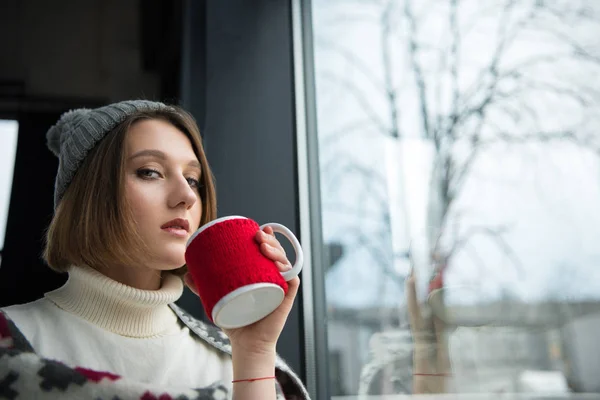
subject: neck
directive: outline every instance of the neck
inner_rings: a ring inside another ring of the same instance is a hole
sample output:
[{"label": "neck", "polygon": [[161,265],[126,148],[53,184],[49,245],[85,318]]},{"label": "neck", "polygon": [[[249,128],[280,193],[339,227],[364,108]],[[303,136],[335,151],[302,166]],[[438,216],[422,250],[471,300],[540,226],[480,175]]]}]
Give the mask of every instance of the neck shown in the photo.
[{"label": "neck", "polygon": [[161,271],[144,268],[120,267],[100,267],[95,269],[105,276],[112,280],[123,284],[130,287],[142,290],[158,290],[161,286],[162,276]]},{"label": "neck", "polygon": [[64,286],[52,292],[46,294],[47,298],[64,310],[76,315],[104,329],[124,336],[137,337],[151,337],[160,336],[170,332],[177,328],[177,318],[168,305],[174,302],[181,296],[183,289],[183,283],[180,278],[170,273],[165,273],[159,290],[143,290],[112,279],[89,267],[72,267],[69,272],[69,279]]}]

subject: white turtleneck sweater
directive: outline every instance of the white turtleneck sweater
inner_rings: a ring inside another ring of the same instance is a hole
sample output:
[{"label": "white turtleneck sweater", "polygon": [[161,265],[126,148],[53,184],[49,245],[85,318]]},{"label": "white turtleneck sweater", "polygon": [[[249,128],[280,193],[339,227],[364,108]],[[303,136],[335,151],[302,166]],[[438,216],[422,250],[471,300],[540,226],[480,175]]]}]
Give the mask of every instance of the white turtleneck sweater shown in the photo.
[{"label": "white turtleneck sweater", "polygon": [[70,269],[68,282],[59,289],[45,294],[44,298],[26,304],[7,307],[2,309],[26,337],[38,355],[60,361],[72,367],[81,367],[114,373],[129,379],[174,387],[199,388],[221,380],[228,387],[232,378],[232,365],[230,356],[220,354],[192,334],[187,327],[183,326],[168,305],[182,296],[183,286],[181,279],[165,272],[161,290],[140,290],[117,282],[88,267],[74,267]]}]

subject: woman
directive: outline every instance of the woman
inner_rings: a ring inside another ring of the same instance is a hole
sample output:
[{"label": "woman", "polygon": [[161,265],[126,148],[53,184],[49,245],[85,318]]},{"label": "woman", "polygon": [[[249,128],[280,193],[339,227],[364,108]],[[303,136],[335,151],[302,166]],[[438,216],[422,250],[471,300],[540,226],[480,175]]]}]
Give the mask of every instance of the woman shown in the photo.
[{"label": "woman", "polygon": [[[65,113],[47,135],[49,148],[60,158],[55,187],[55,213],[48,230],[44,257],[50,268],[70,274],[67,284],[34,302],[5,308],[0,315],[0,391],[10,398],[63,399],[220,399],[225,398],[244,399],[309,398],[300,380],[275,353],[275,346],[298,290],[298,277],[290,281],[287,295],[280,307],[264,319],[248,327],[221,331],[193,318],[174,305],[186,284],[196,291],[186,272],[184,256],[187,239],[198,227],[216,218],[215,189],[197,125],[189,114],[180,108],[156,102],[138,100],[121,102],[92,110],[80,109]],[[256,233],[256,239],[264,255],[274,261],[281,271],[288,269],[290,263],[270,227]]]}]

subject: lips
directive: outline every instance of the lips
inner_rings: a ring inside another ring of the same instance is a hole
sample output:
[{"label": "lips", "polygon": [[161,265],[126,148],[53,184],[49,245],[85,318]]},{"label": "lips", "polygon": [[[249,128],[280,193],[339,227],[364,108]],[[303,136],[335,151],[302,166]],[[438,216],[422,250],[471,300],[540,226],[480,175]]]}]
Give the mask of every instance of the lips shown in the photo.
[{"label": "lips", "polygon": [[177,218],[166,223],[161,226],[161,230],[162,229],[183,230],[187,232],[189,232],[189,223],[186,219],[178,218]]}]

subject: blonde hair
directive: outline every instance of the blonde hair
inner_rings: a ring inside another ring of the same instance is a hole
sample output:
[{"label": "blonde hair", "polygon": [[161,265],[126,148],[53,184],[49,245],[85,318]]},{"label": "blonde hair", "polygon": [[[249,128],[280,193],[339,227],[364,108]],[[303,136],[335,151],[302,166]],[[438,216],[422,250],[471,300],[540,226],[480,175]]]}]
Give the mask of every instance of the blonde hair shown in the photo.
[{"label": "blonde hair", "polygon": [[[202,202],[202,215],[200,224],[202,225],[216,218],[216,193],[214,179],[205,154],[199,129],[193,117],[187,111],[173,106],[171,110],[146,111],[133,114],[106,135],[104,139],[89,152],[65,192],[57,207],[46,234],[46,240],[43,257],[49,266],[56,271],[64,272],[72,265],[100,266],[105,265],[135,265],[140,255],[149,250],[138,233],[130,207],[124,195],[125,163],[125,138],[131,126],[140,120],[159,119],[167,121],[184,133],[189,139],[202,168],[200,194]],[[174,272],[181,274],[186,272],[185,266]]]}]

